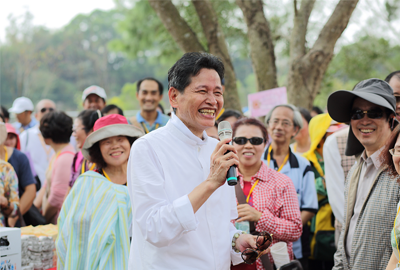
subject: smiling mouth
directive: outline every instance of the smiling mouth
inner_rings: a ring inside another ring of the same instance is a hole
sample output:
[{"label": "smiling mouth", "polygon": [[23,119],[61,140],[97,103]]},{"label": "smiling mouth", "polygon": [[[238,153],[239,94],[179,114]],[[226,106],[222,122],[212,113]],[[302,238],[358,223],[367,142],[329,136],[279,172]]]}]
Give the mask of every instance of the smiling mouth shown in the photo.
[{"label": "smiling mouth", "polygon": [[109,155],[113,157],[118,157],[122,155],[124,153],[122,152],[116,152]]},{"label": "smiling mouth", "polygon": [[203,109],[202,109],[198,111],[200,112],[200,113],[204,115],[210,116],[214,116],[215,114],[215,110]]},{"label": "smiling mouth", "polygon": [[359,129],[362,134],[370,134],[376,130],[373,129]]},{"label": "smiling mouth", "polygon": [[254,156],[254,153],[251,153],[247,152],[242,154],[245,156]]}]

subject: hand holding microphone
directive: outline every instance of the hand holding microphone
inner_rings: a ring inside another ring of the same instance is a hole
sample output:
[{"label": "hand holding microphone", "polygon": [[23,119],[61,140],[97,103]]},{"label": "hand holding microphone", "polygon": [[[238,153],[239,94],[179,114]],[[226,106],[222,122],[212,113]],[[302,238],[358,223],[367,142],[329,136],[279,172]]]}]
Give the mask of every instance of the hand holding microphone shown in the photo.
[{"label": "hand holding microphone", "polygon": [[217,145],[211,157],[211,163],[210,174],[208,179],[212,181],[217,185],[216,188],[222,186],[229,178],[228,185],[235,185],[237,182],[236,172],[236,168],[239,164],[239,160],[234,147],[228,143],[232,141],[232,131],[229,122],[222,121],[228,123],[229,127],[228,129],[220,129],[219,125],[219,133],[221,141]]}]

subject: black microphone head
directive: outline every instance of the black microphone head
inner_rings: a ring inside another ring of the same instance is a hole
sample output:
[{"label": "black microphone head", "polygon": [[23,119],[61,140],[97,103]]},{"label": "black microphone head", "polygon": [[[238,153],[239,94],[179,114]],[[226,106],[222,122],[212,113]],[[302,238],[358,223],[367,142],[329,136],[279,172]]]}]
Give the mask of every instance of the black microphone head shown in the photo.
[{"label": "black microphone head", "polygon": [[218,125],[218,134],[221,141],[228,138],[232,138],[232,129],[230,123],[227,121],[221,121]]}]

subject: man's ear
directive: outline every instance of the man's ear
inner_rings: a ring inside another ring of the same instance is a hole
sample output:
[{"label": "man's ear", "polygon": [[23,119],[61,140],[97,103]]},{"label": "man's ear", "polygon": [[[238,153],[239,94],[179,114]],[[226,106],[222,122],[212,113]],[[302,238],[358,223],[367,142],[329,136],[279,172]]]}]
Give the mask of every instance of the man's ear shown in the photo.
[{"label": "man's ear", "polygon": [[180,93],[176,88],[172,87],[171,87],[168,92],[169,100],[170,104],[172,108],[178,108],[178,103],[177,99],[180,94]]}]

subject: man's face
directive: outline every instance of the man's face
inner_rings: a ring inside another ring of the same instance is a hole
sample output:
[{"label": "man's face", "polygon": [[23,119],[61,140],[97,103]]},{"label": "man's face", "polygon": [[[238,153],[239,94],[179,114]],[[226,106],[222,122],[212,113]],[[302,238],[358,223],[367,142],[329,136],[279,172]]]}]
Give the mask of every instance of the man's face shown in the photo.
[{"label": "man's face", "polygon": [[386,119],[386,114],[383,107],[374,104],[370,102],[360,98],[356,98],[354,102],[352,107],[352,111],[359,110],[365,111],[374,110],[383,110],[383,116],[378,119],[371,119],[365,114],[362,119],[356,120],[351,119],[350,124],[353,132],[355,136],[365,148],[369,153],[373,153],[378,150],[383,145],[390,135],[391,132],[389,123]]},{"label": "man's face", "polygon": [[144,80],[141,84],[139,90],[136,95],[139,102],[140,106],[143,111],[153,111],[157,110],[157,107],[162,98],[160,94],[157,82],[156,82],[152,80]]},{"label": "man's face", "polygon": [[32,112],[30,111],[26,111],[18,114],[16,114],[17,121],[23,125],[25,126],[29,124],[31,121],[31,116]]},{"label": "man's face", "polygon": [[269,121],[268,126],[268,131],[271,136],[272,140],[276,143],[283,144],[290,144],[291,138],[298,132],[298,127],[295,128],[293,121],[294,114],[292,110],[288,108],[284,107],[277,107],[273,112]]},{"label": "man's face", "polygon": [[222,108],[224,103],[223,96],[223,92],[221,84],[221,80],[217,72],[213,69],[202,68],[198,75],[191,78],[191,83],[185,88],[183,93],[178,92],[178,90],[171,88],[169,91],[170,100],[172,107],[177,108],[177,115],[193,133],[199,135],[206,129],[214,126],[215,118],[219,113]]},{"label": "man's face", "polygon": [[89,109],[98,110],[102,110],[105,106],[106,105],[103,99],[97,95],[95,94],[89,94],[91,95],[87,96],[83,104],[83,106],[85,110]]},{"label": "man's face", "polygon": [[400,74],[396,75],[395,75],[390,79],[389,84],[393,89],[394,95],[396,98],[396,110],[397,118],[400,122],[400,78]]},{"label": "man's face", "polygon": [[40,121],[43,116],[47,113],[55,110],[56,108],[56,106],[54,102],[50,100],[41,100],[36,106],[36,112],[35,116],[38,121]]}]

